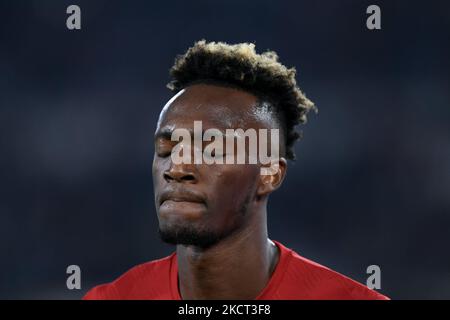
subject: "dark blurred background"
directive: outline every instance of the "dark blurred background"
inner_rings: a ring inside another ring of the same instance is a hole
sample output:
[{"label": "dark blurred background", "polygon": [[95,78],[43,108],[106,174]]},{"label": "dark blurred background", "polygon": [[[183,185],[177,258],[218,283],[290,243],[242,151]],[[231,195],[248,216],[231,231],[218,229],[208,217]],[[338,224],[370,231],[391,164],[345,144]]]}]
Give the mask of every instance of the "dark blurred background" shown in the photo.
[{"label": "dark blurred background", "polygon": [[[0,298],[55,299],[78,299],[94,285],[111,281],[134,265],[170,254],[175,248],[161,243],[158,237],[152,185],[153,134],[160,109],[172,95],[165,87],[175,55],[183,53],[196,40],[239,42],[255,42],[258,51],[276,50],[285,65],[297,67],[299,85],[319,107],[319,115],[311,115],[307,125],[303,126],[304,138],[296,147],[298,161],[290,164],[288,176],[282,188],[271,197],[269,212],[269,235],[302,255],[365,283],[367,265],[375,264],[381,267],[381,292],[395,299],[450,299],[450,257],[448,248],[450,237],[450,1],[369,1],[357,0],[323,1],[92,1],[16,1],[0,1]],[[72,32],[66,28],[66,9],[71,3],[81,6],[82,30]],[[371,3],[381,6],[382,30],[371,31],[366,28],[366,9]],[[82,271],[82,290],[66,289],[66,266],[78,264]]]}]

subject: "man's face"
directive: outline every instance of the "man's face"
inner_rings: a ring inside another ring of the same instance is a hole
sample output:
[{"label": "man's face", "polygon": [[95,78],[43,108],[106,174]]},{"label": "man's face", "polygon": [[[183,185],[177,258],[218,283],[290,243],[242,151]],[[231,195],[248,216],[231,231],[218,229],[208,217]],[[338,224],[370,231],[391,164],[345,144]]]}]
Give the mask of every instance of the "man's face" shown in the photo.
[{"label": "man's face", "polygon": [[[188,163],[176,164],[172,162],[171,151],[178,141],[171,141],[170,133],[176,129],[194,130],[194,121],[201,121],[203,130],[215,128],[224,133],[228,129],[271,128],[271,118],[257,110],[257,98],[251,94],[235,89],[215,85],[197,84],[188,87],[172,98],[162,110],[155,134],[155,151],[153,165],[153,179],[155,194],[155,203],[159,221],[159,229],[162,239],[169,243],[208,247],[243,227],[250,220],[249,213],[256,198],[256,193],[260,176],[260,166],[256,164],[200,164]],[[204,142],[203,147],[208,143]]]}]

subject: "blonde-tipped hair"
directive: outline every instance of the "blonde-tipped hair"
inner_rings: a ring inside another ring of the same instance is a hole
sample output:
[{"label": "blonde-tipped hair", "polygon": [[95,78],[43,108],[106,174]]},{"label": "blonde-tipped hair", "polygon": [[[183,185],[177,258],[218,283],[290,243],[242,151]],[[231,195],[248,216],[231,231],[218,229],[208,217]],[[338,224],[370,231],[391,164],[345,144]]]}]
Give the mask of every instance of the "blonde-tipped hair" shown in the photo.
[{"label": "blonde-tipped hair", "polygon": [[307,113],[311,110],[318,111],[313,102],[309,100],[297,85],[295,77],[296,73],[296,68],[288,68],[278,61],[278,55],[273,51],[267,51],[260,54],[256,53],[254,43],[229,44],[222,42],[208,42],[202,40],[197,42],[183,54],[176,57],[175,62],[169,72],[173,80],[166,86],[173,91],[177,92],[193,83],[213,81],[237,87],[255,94],[259,98],[268,100],[273,104],[279,114],[286,130],[286,157],[292,160],[296,159],[293,147],[295,141],[300,138],[300,134],[295,131],[295,125],[307,122]]}]

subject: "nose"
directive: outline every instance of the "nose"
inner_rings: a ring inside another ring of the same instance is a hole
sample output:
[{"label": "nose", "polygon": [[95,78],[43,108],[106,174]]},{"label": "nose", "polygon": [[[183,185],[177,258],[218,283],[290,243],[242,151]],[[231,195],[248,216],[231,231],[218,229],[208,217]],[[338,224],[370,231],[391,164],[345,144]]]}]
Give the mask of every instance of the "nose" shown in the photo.
[{"label": "nose", "polygon": [[197,178],[192,167],[187,165],[181,164],[180,165],[172,164],[171,168],[163,173],[163,176],[166,181],[170,183],[170,182],[191,183],[195,183],[197,182]]}]

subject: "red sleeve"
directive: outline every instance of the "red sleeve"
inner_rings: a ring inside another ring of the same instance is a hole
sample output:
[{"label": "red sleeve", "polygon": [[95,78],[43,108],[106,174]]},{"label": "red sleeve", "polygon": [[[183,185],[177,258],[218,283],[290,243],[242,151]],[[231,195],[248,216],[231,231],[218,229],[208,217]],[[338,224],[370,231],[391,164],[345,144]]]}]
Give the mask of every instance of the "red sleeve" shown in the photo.
[{"label": "red sleeve", "polygon": [[113,300],[118,298],[113,294],[113,293],[111,289],[111,285],[107,284],[103,284],[95,287],[90,290],[86,293],[82,299],[83,300]]}]

